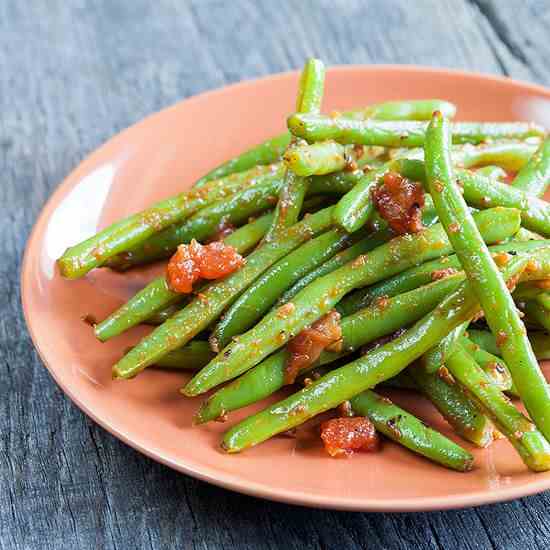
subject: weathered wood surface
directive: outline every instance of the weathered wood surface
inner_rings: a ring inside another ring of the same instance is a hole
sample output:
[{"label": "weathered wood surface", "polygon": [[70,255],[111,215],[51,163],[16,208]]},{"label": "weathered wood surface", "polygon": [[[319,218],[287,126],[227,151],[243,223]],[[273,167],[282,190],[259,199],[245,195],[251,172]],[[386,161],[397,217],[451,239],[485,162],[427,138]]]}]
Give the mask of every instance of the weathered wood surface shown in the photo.
[{"label": "weathered wood surface", "polygon": [[521,549],[548,548],[550,539],[549,493],[509,503],[456,512],[412,514],[358,514],[313,510],[262,501],[232,493],[180,475],[141,456],[92,423],[59,390],[37,358],[21,316],[18,275],[23,248],[36,215],[58,182],[86,155],[113,134],[150,113],[193,94],[240,80],[299,67],[306,56],[318,55],[328,63],[415,63],[495,73],[550,84],[550,3],[546,0],[369,0],[264,0],[258,1],[186,0],[1,0],[0,5],[0,399],[0,549],[79,548],[125,549],[142,548],[270,548]]}]

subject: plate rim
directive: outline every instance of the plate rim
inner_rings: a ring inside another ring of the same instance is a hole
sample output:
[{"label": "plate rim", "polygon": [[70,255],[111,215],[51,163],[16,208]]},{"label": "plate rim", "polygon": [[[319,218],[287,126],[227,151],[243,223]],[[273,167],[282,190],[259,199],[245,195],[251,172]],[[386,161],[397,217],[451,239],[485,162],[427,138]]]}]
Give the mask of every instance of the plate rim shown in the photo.
[{"label": "plate rim", "polygon": [[[500,489],[496,492],[490,490],[473,492],[466,495],[453,495],[434,497],[399,498],[381,501],[367,498],[360,499],[343,496],[329,496],[288,490],[254,482],[223,472],[213,473],[211,467],[200,468],[186,464],[184,460],[176,461],[135,438],[129,437],[107,419],[102,418],[75,394],[68,384],[63,383],[46,357],[41,345],[39,336],[34,329],[28,300],[31,265],[30,250],[36,247],[40,235],[39,230],[49,219],[59,196],[63,194],[76,173],[105,149],[122,139],[136,127],[148,124],[151,119],[176,109],[183,103],[202,101],[213,95],[222,94],[231,89],[254,86],[260,82],[277,80],[292,77],[298,78],[300,70],[292,70],[244,80],[221,87],[204,91],[183,99],[146,116],[112,136],[84,157],[56,187],[42,207],[29,234],[20,268],[20,287],[22,308],[27,329],[40,359],[58,386],[76,406],[97,424],[127,445],[146,456],[175,470],[205,482],[246,495],[278,502],[315,508],[349,511],[378,512],[407,512],[438,511],[492,504],[537,494],[550,488],[550,477],[537,479],[535,474],[532,482],[515,487]],[[418,65],[380,64],[348,64],[328,67],[327,72],[353,72],[426,73],[492,82],[502,86],[526,89],[550,98],[550,87],[507,77],[471,71]]]}]

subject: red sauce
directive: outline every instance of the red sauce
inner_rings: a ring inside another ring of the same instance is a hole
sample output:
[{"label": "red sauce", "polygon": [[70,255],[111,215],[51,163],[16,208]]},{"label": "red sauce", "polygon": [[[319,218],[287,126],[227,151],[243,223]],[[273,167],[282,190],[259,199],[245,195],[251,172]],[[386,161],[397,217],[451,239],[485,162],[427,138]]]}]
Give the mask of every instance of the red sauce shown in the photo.
[{"label": "red sauce", "polygon": [[344,418],[335,418],[322,423],[321,426],[321,437],[326,451],[333,457],[350,457],[354,451],[360,450],[372,452],[378,449],[379,445],[379,437],[372,422],[367,417],[348,417]]},{"label": "red sauce", "polygon": [[189,245],[180,245],[168,263],[166,277],[169,288],[175,292],[182,293],[191,293],[194,282],[201,278],[206,279],[219,279],[233,272],[244,264],[244,259],[238,254],[234,248],[218,241],[206,245],[202,245],[193,239]]},{"label": "red sauce", "polygon": [[411,181],[394,172],[389,172],[384,176],[382,184],[377,186],[373,191],[372,196],[375,205],[382,218],[386,220],[390,226],[397,234],[414,233],[421,231],[423,227],[421,216],[421,209],[424,205],[424,192],[421,185]]},{"label": "red sauce", "polygon": [[285,369],[285,384],[292,384],[300,371],[314,363],[319,357],[322,351],[329,346],[340,340],[342,336],[341,328],[339,324],[340,315],[337,311],[332,310],[309,327],[303,330],[287,344],[287,350],[291,353]]}]

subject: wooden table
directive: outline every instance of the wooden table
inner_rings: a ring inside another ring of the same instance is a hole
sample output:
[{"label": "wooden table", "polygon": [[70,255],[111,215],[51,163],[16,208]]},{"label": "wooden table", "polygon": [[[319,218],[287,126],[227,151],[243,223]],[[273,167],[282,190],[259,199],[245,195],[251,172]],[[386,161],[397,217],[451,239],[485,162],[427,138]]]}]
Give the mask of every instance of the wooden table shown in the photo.
[{"label": "wooden table", "polygon": [[550,84],[550,2],[543,0],[298,0],[224,1],[206,0],[0,0],[0,376],[0,549],[260,548],[511,549],[549,548],[550,541],[549,493],[504,504],[454,512],[407,514],[368,514],[319,511],[263,501],[222,490],[177,473],[142,456],[95,425],[63,395],[37,357],[21,316],[18,269],[27,236],[44,202],[67,173],[106,139],[144,116],[191,95],[237,81],[300,67],[305,57],[315,55],[330,63],[411,63],[468,69]]}]

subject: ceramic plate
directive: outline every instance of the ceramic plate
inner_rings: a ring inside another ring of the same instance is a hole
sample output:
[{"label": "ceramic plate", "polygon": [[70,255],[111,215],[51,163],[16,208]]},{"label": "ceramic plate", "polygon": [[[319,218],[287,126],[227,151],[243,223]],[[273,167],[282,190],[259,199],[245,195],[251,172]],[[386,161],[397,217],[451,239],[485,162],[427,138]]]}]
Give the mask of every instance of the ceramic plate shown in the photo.
[{"label": "ceramic plate", "polygon": [[[126,347],[137,341],[148,329],[140,327],[104,345],[96,341],[89,326],[80,319],[87,313],[102,319],[153,277],[154,268],[122,275],[98,269],[79,281],[61,280],[54,262],[67,246],[83,239],[117,219],[190,186],[192,182],[214,166],[284,129],[286,116],[293,110],[299,74],[289,73],[243,83],[194,97],[152,116],[116,136],[87,159],[62,183],[42,211],[29,240],[22,270],[23,307],[30,333],[45,365],[59,385],[82,410],[118,438],[152,458],[189,475],[242,493],[303,505],[365,511],[403,511],[445,509],[506,500],[550,489],[550,474],[530,474],[506,440],[498,441],[487,450],[475,450],[475,470],[466,474],[451,472],[386,441],[380,454],[357,454],[350,460],[330,459],[322,449],[319,438],[306,429],[295,439],[279,437],[239,455],[226,455],[217,447],[222,433],[229,425],[255,410],[253,406],[231,417],[229,423],[192,427],[191,419],[199,400],[185,399],[177,392],[185,375],[148,369],[132,381],[111,381],[110,367]],[[438,97],[457,103],[461,120],[536,120],[550,128],[550,91],[540,87],[498,78],[427,68],[384,66],[334,68],[328,71],[324,110],[345,109],[385,100]],[[397,393],[392,397],[435,427],[454,439],[441,417],[420,398]]]}]

